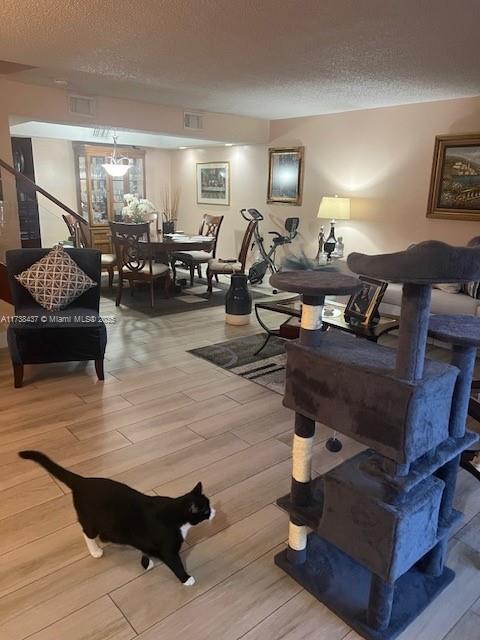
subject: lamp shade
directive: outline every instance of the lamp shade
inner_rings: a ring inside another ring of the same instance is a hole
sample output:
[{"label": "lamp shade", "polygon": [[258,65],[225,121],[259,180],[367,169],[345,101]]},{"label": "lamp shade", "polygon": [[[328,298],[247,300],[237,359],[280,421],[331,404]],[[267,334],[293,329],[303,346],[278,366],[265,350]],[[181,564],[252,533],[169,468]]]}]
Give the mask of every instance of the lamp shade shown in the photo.
[{"label": "lamp shade", "polygon": [[319,208],[317,217],[327,219],[350,219],[350,198],[344,198],[336,196],[334,197],[322,197]]}]

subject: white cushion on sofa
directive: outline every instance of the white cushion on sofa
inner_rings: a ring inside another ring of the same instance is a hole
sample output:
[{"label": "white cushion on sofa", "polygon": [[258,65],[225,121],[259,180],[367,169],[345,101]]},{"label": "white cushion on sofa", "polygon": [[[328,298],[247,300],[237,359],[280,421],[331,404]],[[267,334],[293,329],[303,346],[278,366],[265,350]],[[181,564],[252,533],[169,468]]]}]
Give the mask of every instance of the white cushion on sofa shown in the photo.
[{"label": "white cushion on sofa", "polygon": [[[465,294],[459,293],[455,294],[446,292],[438,289],[432,289],[432,296],[431,313],[438,314],[453,314],[480,315],[480,300],[471,297]],[[402,294],[402,285],[398,284],[390,284],[385,292],[380,309],[381,312],[395,314],[399,314]]]}]

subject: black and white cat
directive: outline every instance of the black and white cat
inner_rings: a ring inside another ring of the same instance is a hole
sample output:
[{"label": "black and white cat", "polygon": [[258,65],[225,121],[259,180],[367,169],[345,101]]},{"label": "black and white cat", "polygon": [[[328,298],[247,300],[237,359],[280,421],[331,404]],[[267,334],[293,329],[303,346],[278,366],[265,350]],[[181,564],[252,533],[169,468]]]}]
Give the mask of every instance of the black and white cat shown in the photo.
[{"label": "black and white cat", "polygon": [[83,477],[60,466],[43,453],[36,451],[20,451],[19,456],[36,462],[69,487],[72,491],[73,501],[89,552],[95,558],[100,558],[103,554],[103,549],[95,542],[98,536],[102,541],[131,546],[142,552],[142,566],[146,569],[153,567],[153,557],[162,560],[172,571],[182,583],[189,586],[195,584],[195,579],[186,572],[179,554],[182,543],[190,527],[213,518],[216,512],[210,505],[208,498],[202,493],[202,486],[200,482],[188,493],[177,498],[145,495],[124,484],[108,479]]}]

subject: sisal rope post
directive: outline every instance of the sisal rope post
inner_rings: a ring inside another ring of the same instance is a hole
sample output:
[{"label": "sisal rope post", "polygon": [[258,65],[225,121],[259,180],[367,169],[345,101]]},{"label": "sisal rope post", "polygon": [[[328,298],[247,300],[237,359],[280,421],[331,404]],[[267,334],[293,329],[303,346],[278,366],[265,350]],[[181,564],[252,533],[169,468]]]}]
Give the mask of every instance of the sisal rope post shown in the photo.
[{"label": "sisal rope post", "polygon": [[321,340],[322,330],[322,315],[325,296],[312,296],[302,295],[302,311],[300,325],[300,344],[307,346],[317,346]]}]

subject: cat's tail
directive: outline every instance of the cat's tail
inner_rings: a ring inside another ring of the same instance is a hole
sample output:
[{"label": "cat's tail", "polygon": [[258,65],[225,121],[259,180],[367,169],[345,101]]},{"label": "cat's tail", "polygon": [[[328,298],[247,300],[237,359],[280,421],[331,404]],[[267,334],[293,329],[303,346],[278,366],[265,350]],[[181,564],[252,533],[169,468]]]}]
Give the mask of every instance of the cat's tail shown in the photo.
[{"label": "cat's tail", "polygon": [[17,453],[21,458],[35,461],[50,473],[70,488],[72,488],[82,477],[64,468],[56,463],[47,456],[41,452],[33,450],[24,450]]}]

